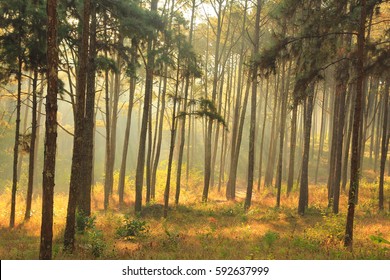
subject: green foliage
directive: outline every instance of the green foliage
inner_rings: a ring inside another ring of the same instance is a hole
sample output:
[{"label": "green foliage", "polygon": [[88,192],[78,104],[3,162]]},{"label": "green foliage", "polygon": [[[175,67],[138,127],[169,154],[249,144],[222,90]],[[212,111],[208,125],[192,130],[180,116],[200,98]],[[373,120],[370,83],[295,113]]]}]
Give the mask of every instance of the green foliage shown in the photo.
[{"label": "green foliage", "polygon": [[296,248],[302,251],[314,252],[318,252],[320,249],[320,245],[319,241],[305,239],[301,237],[294,237],[294,239],[292,241],[292,245]]},{"label": "green foliage", "polygon": [[138,218],[134,219],[129,219],[131,218],[127,215],[123,221],[123,224],[117,228],[116,233],[119,237],[122,237],[126,239],[131,239],[135,237],[145,236],[148,233],[149,229],[147,225],[146,226],[146,221],[143,221]]},{"label": "green foliage", "polygon": [[376,234],[378,235],[370,235],[370,240],[375,243],[378,244],[390,244],[390,241],[389,241],[384,238],[383,239],[383,234],[381,233]]},{"label": "green foliage", "polygon": [[306,235],[310,240],[319,241],[325,245],[332,244],[338,244],[342,241],[344,237],[345,225],[345,219],[339,215],[330,214],[328,215],[324,215],[322,221],[317,223],[314,227],[310,228],[306,231]]},{"label": "green foliage", "polygon": [[79,233],[84,233],[86,230],[95,229],[95,224],[96,216],[87,216],[82,213],[81,214],[78,210],[76,213],[76,228]]},{"label": "green foliage", "polygon": [[169,248],[175,248],[178,246],[180,239],[180,235],[178,231],[174,230],[170,230],[166,223],[163,224],[163,225],[165,236],[166,237],[163,241],[162,243],[164,247]]},{"label": "green foliage", "polygon": [[118,70],[116,63],[113,59],[104,57],[105,56],[99,56],[97,57],[96,57],[95,61],[97,69],[97,70],[104,71],[108,70],[113,72],[117,74]]},{"label": "green foliage", "polygon": [[242,203],[235,203],[234,205],[227,207],[223,207],[221,210],[221,214],[222,216],[233,217],[239,215],[243,215],[245,212],[244,208]]},{"label": "green foliage", "polygon": [[107,246],[105,241],[103,237],[103,233],[101,230],[93,229],[88,231],[87,232],[87,237],[86,244],[87,242],[87,247],[91,253],[95,258],[98,258],[102,256]]},{"label": "green foliage", "polygon": [[268,230],[264,235],[262,239],[264,243],[265,243],[268,248],[271,248],[274,244],[280,237],[279,233]]},{"label": "green foliage", "polygon": [[227,124],[225,120],[222,115],[218,114],[218,112],[214,102],[209,99],[205,98],[200,98],[199,100],[195,100],[195,103],[197,103],[199,108],[193,113],[195,116],[213,120],[213,121],[217,121],[217,123],[222,124],[226,129],[227,125]]}]

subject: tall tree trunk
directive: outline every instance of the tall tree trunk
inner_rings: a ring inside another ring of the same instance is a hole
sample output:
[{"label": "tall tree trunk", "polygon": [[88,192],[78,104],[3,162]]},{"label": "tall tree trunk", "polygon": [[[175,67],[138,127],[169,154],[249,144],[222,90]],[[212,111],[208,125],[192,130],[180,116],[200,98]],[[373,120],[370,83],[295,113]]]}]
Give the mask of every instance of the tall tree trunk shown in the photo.
[{"label": "tall tree trunk", "polygon": [[[22,128],[19,128],[20,134],[20,136],[22,136],[26,134],[27,128],[28,118],[30,106],[30,102],[28,98],[26,101],[25,111],[24,109],[23,125]],[[18,157],[17,174],[17,180],[19,183],[21,177],[23,161],[24,157],[24,153],[19,153]],[[28,86],[27,93],[29,96],[31,93],[31,84],[32,83],[28,82]],[[19,121],[22,121],[22,117],[21,120]],[[31,77],[31,72],[30,75]]]},{"label": "tall tree trunk", "polygon": [[379,210],[382,211],[384,210],[384,179],[385,167],[388,149],[390,136],[389,131],[389,125],[390,121],[389,114],[389,88],[390,84],[389,79],[387,79],[384,92],[384,100],[383,98],[384,106],[384,114],[383,112],[384,117],[382,133],[381,159],[380,164],[379,190]]},{"label": "tall tree trunk", "polygon": [[15,224],[16,197],[18,178],[18,171],[17,171],[19,151],[20,118],[21,112],[21,102],[22,80],[22,67],[23,63],[22,59],[21,38],[21,33],[19,36],[19,43],[18,50],[19,48],[18,60],[18,64],[17,81],[18,79],[17,88],[17,95],[16,116],[15,135],[13,161],[13,175],[12,186],[11,201],[10,224],[10,228],[13,228]]},{"label": "tall tree trunk", "polygon": [[[282,101],[281,108],[281,113],[279,137],[280,137],[279,142],[279,155],[277,167],[276,180],[277,197],[276,202],[276,207],[280,206],[281,189],[282,179],[282,172],[284,141],[284,137],[286,122],[288,94],[288,83],[285,84],[284,79],[285,81],[285,60],[282,63],[282,68],[283,74],[282,72],[281,91],[281,97]],[[289,73],[291,68],[291,64],[290,62]]]},{"label": "tall tree trunk", "polygon": [[274,154],[276,144],[277,137],[275,137],[277,128],[277,120],[278,98],[278,90],[280,73],[280,69],[279,69],[278,73],[275,77],[275,84],[273,114],[273,116],[271,128],[271,132],[268,157],[266,169],[264,181],[264,186],[267,187],[271,186],[273,182],[274,164],[275,155]]},{"label": "tall tree trunk", "polygon": [[[110,182],[112,181],[110,177],[113,174],[110,169],[111,165],[110,166],[111,158],[110,160],[111,155],[110,134],[111,136],[110,117],[110,106],[109,99],[110,101],[109,92],[109,72],[107,68],[105,71],[105,107],[106,114],[105,117],[106,132],[105,143],[105,169],[104,192],[104,210],[107,210],[109,205],[110,186]],[[106,53],[106,57],[107,59],[107,55]]]},{"label": "tall tree trunk", "polygon": [[152,146],[153,140],[152,121],[153,123],[152,114],[152,101],[153,103],[152,99],[150,103],[149,114],[148,126],[147,137],[147,144],[146,165],[146,203],[150,203],[151,197],[151,176],[152,156]]},{"label": "tall tree trunk", "polygon": [[[251,76],[252,82],[251,105],[250,131],[249,140],[248,168],[248,176],[246,197],[244,207],[246,210],[250,208],[251,204],[252,197],[253,183],[254,172],[255,150],[255,130],[256,126],[257,88],[258,64],[254,63],[252,65],[252,71]],[[254,38],[253,37],[254,43],[252,57],[252,62],[255,61],[255,58],[259,51],[260,27],[261,1],[262,0],[257,0],[255,25]]]},{"label": "tall tree trunk", "polygon": [[296,144],[297,124],[298,101],[294,98],[292,111],[291,128],[290,148],[289,163],[289,170],[287,184],[287,194],[288,196],[291,192],[293,188],[294,180],[295,156]]},{"label": "tall tree trunk", "polygon": [[266,123],[267,115],[268,96],[269,92],[269,78],[267,78],[266,91],[264,106],[264,114],[263,119],[261,139],[260,146],[259,165],[258,185],[257,188],[259,192],[260,189],[262,175],[262,171],[263,155],[264,140]]},{"label": "tall tree trunk", "polygon": [[[330,149],[329,167],[328,182],[327,186],[328,190],[328,206],[331,207],[333,203],[334,191],[334,174],[336,166],[337,145],[338,129],[338,125],[339,115],[338,115],[340,111],[339,107],[340,107],[341,94],[337,94],[340,92],[335,92],[334,96],[334,100],[333,113],[332,112],[333,119],[331,120],[333,124],[332,127],[332,137]],[[337,84],[336,87],[337,89]]]},{"label": "tall tree trunk", "polygon": [[351,144],[351,138],[353,125],[353,121],[354,117],[353,118],[354,99],[356,99],[352,96],[354,91],[355,84],[350,84],[349,89],[349,96],[351,96],[351,99],[349,103],[348,109],[349,113],[349,118],[346,139],[344,142],[344,153],[343,151],[344,157],[343,161],[342,182],[342,191],[346,191],[347,180],[348,174],[348,167],[349,151]]},{"label": "tall tree trunk", "polygon": [[308,87],[310,87],[308,95],[306,98],[304,114],[305,121],[304,124],[304,140],[302,164],[299,196],[298,213],[303,216],[308,205],[308,169],[310,146],[310,139],[311,129],[312,115],[314,99],[314,82]]},{"label": "tall tree trunk", "polygon": [[360,22],[357,39],[357,61],[356,70],[357,76],[356,93],[356,97],[354,112],[354,118],[352,140],[351,172],[350,179],[350,186],[348,200],[348,210],[346,228],[344,240],[344,246],[352,249],[353,239],[353,229],[355,208],[357,192],[359,185],[360,154],[359,147],[359,139],[361,138],[360,129],[361,121],[362,103],[364,80],[364,60],[365,38],[366,8],[366,0],[362,0],[360,4],[361,7]]},{"label": "tall tree trunk", "polygon": [[[218,7],[213,7],[217,13],[217,25],[216,38],[214,58],[213,81],[212,93],[211,100],[214,105],[217,97],[217,89],[219,72],[220,58],[220,44],[222,31],[223,15],[224,8],[222,6],[224,0],[216,1],[218,3]],[[207,203],[210,184],[211,175],[212,153],[212,140],[213,122],[213,118],[208,118],[207,123],[207,129],[205,147],[205,154],[204,177],[204,186],[202,196],[202,201]]]},{"label": "tall tree trunk", "polygon": [[[119,204],[123,206],[124,198],[125,176],[126,170],[128,150],[130,134],[131,122],[132,111],[133,107],[135,90],[136,84],[136,73],[132,73],[130,77],[129,94],[129,100],[127,116],[126,127],[125,131],[123,149],[121,165],[120,169],[118,189],[119,199]],[[134,36],[132,39],[132,51],[131,64],[135,67],[137,59],[137,47],[138,43],[137,40]]]},{"label": "tall tree trunk", "polygon": [[345,104],[347,88],[347,82],[349,78],[348,70],[349,66],[347,61],[343,61],[337,66],[336,71],[336,95],[339,95],[339,111],[337,114],[338,117],[337,122],[337,137],[335,143],[336,143],[335,150],[335,157],[334,170],[332,170],[333,176],[332,182],[333,196],[332,202],[333,208],[333,213],[337,214],[339,211],[340,187],[342,164],[342,158],[343,146],[344,134],[345,112]]},{"label": "tall tree trunk", "polygon": [[[163,84],[163,88],[161,91],[161,107],[159,112],[157,112],[158,114],[158,127],[156,132],[157,136],[157,142],[153,160],[152,172],[151,183],[151,199],[155,199],[155,193],[156,179],[158,166],[160,157],[162,142],[162,133],[163,129],[166,99],[167,83],[167,75],[164,75]],[[168,72],[167,66],[165,66],[164,74]]]},{"label": "tall tree trunk", "polygon": [[34,73],[32,89],[32,111],[31,134],[30,146],[29,157],[29,165],[28,184],[26,201],[25,220],[29,220],[31,213],[32,196],[34,183],[34,173],[35,167],[34,163],[36,145],[35,145],[37,133],[37,92],[38,70],[35,68]]},{"label": "tall tree trunk", "polygon": [[83,14],[82,35],[81,48],[79,54],[79,67],[77,79],[76,92],[76,114],[74,135],[73,150],[71,173],[69,193],[66,223],[64,238],[64,249],[72,253],[74,249],[75,223],[76,209],[81,182],[84,178],[81,166],[83,159],[86,155],[84,136],[85,120],[84,116],[85,114],[86,86],[86,77],[87,69],[89,28],[90,8],[90,0],[85,0],[84,3]]},{"label": "tall tree trunk", "polygon": [[[43,76],[42,74],[42,79],[40,83],[40,88],[38,93],[39,95],[39,99],[37,109],[37,121],[36,136],[35,147],[34,162],[33,166],[37,167],[38,159],[38,155],[41,153],[38,153],[39,146],[40,142],[41,120],[42,114],[43,94],[44,88]],[[42,169],[38,168],[34,168],[34,186],[37,186],[41,181],[41,177],[40,177],[42,174],[40,170]]]},{"label": "tall tree trunk", "polygon": [[93,169],[94,134],[95,116],[95,85],[96,65],[95,61],[96,57],[96,4],[95,0],[91,0],[91,19],[89,49],[87,69],[86,92],[85,119],[84,136],[84,142],[85,156],[82,160],[82,168],[83,180],[80,181],[80,189],[79,194],[78,209],[81,215],[87,216],[91,216],[91,193]]},{"label": "tall tree trunk", "polygon": [[326,79],[324,82],[323,99],[322,98],[321,114],[321,121],[320,132],[319,147],[317,156],[317,160],[315,176],[315,184],[317,184],[318,180],[318,174],[319,166],[323,150],[323,147],[325,135],[325,121],[326,115],[325,113],[327,100],[326,87]]},{"label": "tall tree trunk", "polygon": [[[113,174],[110,174],[109,179],[110,179],[108,188],[109,188],[111,194],[113,194],[114,176],[115,165],[116,151],[117,124],[118,116],[118,111],[119,99],[121,87],[121,69],[122,59],[120,54],[118,51],[116,62],[117,71],[114,75],[114,87],[111,119],[111,125],[110,123],[111,128],[110,141],[110,153],[111,151],[110,160],[110,167],[109,171]],[[119,30],[118,39],[117,45],[122,46],[123,44],[123,37],[121,34],[121,30]]]},{"label": "tall tree trunk", "polygon": [[[175,93],[173,99],[173,107],[171,125],[171,135],[168,162],[167,176],[165,189],[164,192],[164,218],[166,218],[168,214],[169,201],[171,177],[172,171],[172,167],[176,136],[177,124],[176,119],[177,117],[175,112],[179,111],[177,107],[178,95],[180,79],[180,53],[177,57],[176,66],[177,67],[176,76]],[[180,190],[179,193],[177,191],[175,199],[177,203],[179,198]],[[172,0],[172,11],[173,13],[174,2],[176,2]],[[180,51],[180,41],[177,43],[179,44],[178,48]],[[180,24],[178,32],[180,33]],[[188,93],[188,88],[187,91]]]},{"label": "tall tree trunk", "polygon": [[[238,133],[240,121],[240,113],[242,93],[242,81],[244,61],[245,40],[242,39],[240,48],[240,52],[238,66],[238,73],[235,105],[233,117],[232,132],[231,140],[230,161],[229,176],[227,184],[226,193],[226,198],[229,200],[234,200],[235,198],[236,174],[237,172],[238,159],[235,159],[239,156],[240,146],[237,145],[238,139]],[[246,27],[247,16],[247,12],[248,0],[245,0],[244,9],[244,15],[241,31],[243,35]],[[241,114],[246,111],[246,106],[241,108]],[[237,162],[237,165],[234,163]]]},{"label": "tall tree trunk", "polygon": [[[147,134],[147,127],[149,115],[150,102],[152,97],[153,79],[154,74],[153,72],[154,68],[155,56],[153,51],[154,47],[154,40],[151,36],[148,40],[147,55],[146,75],[145,88],[145,93],[141,126],[139,146],[137,163],[136,172],[136,178],[135,183],[136,187],[135,202],[135,212],[141,212],[142,204],[142,196],[143,182],[145,163],[145,155],[146,145],[145,141]],[[152,0],[151,5],[151,11],[154,12],[157,10],[157,6],[158,0]]]},{"label": "tall tree trunk", "polygon": [[246,85],[245,93],[243,102],[242,109],[239,121],[239,125],[237,134],[236,151],[232,162],[231,162],[229,179],[227,184],[226,195],[227,199],[235,200],[236,188],[236,184],[237,170],[242,139],[243,131],[245,120],[246,113],[251,81],[251,77],[252,76],[248,75]]},{"label": "tall tree trunk", "polygon": [[[181,133],[179,150],[177,168],[176,183],[175,204],[178,205],[179,201],[181,186],[181,180],[182,166],[184,150],[185,138],[186,116],[184,113],[181,119]],[[190,74],[187,68],[187,74],[185,77],[184,100],[183,108],[183,112],[187,114],[187,105],[189,92],[190,82]],[[189,34],[189,39],[188,41],[191,46],[192,43],[193,33],[196,2],[195,0],[192,0],[192,7],[190,27]],[[189,142],[189,136],[187,140]]]},{"label": "tall tree trunk", "polygon": [[46,103],[46,120],[45,139],[44,158],[43,175],[42,212],[40,246],[39,259],[52,259],[53,218],[53,204],[54,196],[55,174],[56,145],[57,135],[57,108],[58,76],[58,56],[57,33],[57,0],[47,0],[47,7],[48,25],[47,30],[47,79],[48,81]]}]

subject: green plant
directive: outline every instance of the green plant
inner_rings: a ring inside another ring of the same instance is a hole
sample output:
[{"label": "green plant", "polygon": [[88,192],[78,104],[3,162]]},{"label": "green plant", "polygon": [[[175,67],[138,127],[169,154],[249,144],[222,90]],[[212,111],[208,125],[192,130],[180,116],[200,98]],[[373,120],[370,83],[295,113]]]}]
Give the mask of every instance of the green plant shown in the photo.
[{"label": "green plant", "polygon": [[263,241],[264,241],[268,248],[271,248],[272,246],[275,242],[280,237],[278,233],[276,232],[271,231],[267,231],[263,237]]},{"label": "green plant", "polygon": [[105,243],[103,236],[103,232],[100,230],[92,229],[87,231],[87,246],[95,258],[98,258],[102,256],[104,251],[106,248],[106,241]]},{"label": "green plant", "polygon": [[343,240],[345,227],[345,219],[340,215],[330,214],[328,215],[324,215],[321,222],[316,223],[314,227],[307,229],[306,234],[307,238],[313,241],[314,240],[320,241],[323,244],[338,244]]},{"label": "green plant", "polygon": [[166,239],[162,241],[163,246],[166,247],[176,248],[178,245],[180,239],[180,235],[178,231],[176,230],[169,230],[168,226],[165,224],[162,226],[164,227],[164,231],[166,235]]},{"label": "green plant", "polygon": [[381,233],[376,234],[378,235],[372,235],[371,234],[370,239],[373,243],[380,244],[390,244],[390,241],[389,241],[384,238],[383,239],[383,234]]},{"label": "green plant", "polygon": [[82,233],[89,229],[91,229],[95,228],[95,224],[96,216],[87,216],[82,213],[78,211],[76,213],[76,228],[79,233]]},{"label": "green plant", "polygon": [[130,220],[130,219],[127,215],[124,220],[122,225],[117,228],[116,233],[118,236],[128,238],[146,235],[149,229],[147,225],[146,226],[146,221],[143,221],[137,218],[135,219]]}]

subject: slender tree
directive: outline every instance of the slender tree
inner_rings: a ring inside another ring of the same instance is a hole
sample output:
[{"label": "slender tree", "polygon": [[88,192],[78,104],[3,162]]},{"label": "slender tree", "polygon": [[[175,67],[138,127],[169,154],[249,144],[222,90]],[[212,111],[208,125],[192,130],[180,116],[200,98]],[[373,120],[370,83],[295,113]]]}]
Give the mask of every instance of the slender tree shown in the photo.
[{"label": "slender tree", "polygon": [[365,40],[366,10],[366,0],[361,0],[360,5],[361,10],[360,17],[360,21],[358,29],[357,44],[357,59],[356,70],[357,76],[354,115],[352,138],[351,174],[350,177],[350,186],[348,198],[348,208],[346,228],[344,240],[344,246],[352,249],[353,239],[353,229],[357,190],[359,186],[360,166],[360,159],[359,140],[361,136],[360,126],[361,124],[362,100],[364,83],[364,62]]},{"label": "slender tree", "polygon": [[58,54],[57,31],[58,22],[57,21],[57,0],[47,0],[47,77],[48,83],[46,101],[45,146],[44,155],[43,178],[42,209],[42,216],[39,259],[52,259],[53,222],[53,204],[54,196],[55,174],[56,147],[57,135],[57,103],[58,81]]},{"label": "slender tree", "polygon": [[77,202],[79,194],[81,181],[84,180],[84,174],[81,173],[82,169],[82,163],[86,150],[84,146],[85,142],[84,133],[85,124],[84,120],[85,112],[86,92],[87,70],[87,66],[89,42],[89,23],[91,8],[91,0],[84,0],[82,28],[81,41],[81,46],[79,54],[79,58],[76,94],[76,101],[77,101],[74,138],[70,184],[66,222],[66,225],[64,237],[64,246],[67,251],[73,252],[74,248],[76,213]]},{"label": "slender tree", "polygon": [[[246,197],[244,207],[246,210],[250,208],[251,204],[253,185],[254,170],[255,152],[255,137],[256,117],[257,95],[257,86],[258,66],[255,62],[252,65],[252,71],[251,76],[252,82],[251,105],[250,129],[249,142],[248,167],[248,176]],[[254,37],[254,42],[252,57],[252,61],[255,61],[255,58],[259,51],[260,31],[261,0],[257,0],[256,11],[256,15]]]}]

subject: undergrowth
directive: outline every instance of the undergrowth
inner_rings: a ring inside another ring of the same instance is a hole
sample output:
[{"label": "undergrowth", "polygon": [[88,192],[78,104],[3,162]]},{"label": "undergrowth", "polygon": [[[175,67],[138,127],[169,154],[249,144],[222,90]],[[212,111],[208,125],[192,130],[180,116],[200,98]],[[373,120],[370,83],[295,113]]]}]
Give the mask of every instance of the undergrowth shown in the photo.
[{"label": "undergrowth", "polygon": [[[360,200],[356,210],[353,251],[346,250],[343,246],[343,238],[345,229],[347,194],[342,193],[340,201],[340,213],[334,216],[327,206],[326,186],[310,186],[309,207],[304,217],[297,214],[297,192],[293,192],[289,197],[282,195],[280,208],[275,207],[276,196],[273,188],[254,192],[252,206],[246,213],[243,208],[243,197],[238,196],[235,202],[222,200],[223,194],[211,188],[209,200],[206,204],[199,201],[201,190],[189,182],[188,186],[183,187],[179,206],[171,205],[166,220],[162,216],[162,192],[157,190],[156,197],[161,199],[153,201],[145,207],[139,216],[128,210],[133,208],[132,193],[127,193],[124,206],[119,207],[116,195],[110,199],[110,211],[103,211],[102,185],[95,186],[92,201],[92,217],[86,217],[78,213],[76,219],[77,231],[75,252],[71,255],[64,253],[62,247],[65,224],[67,195],[60,193],[56,194],[54,204],[54,221],[53,258],[58,259],[390,259],[390,215],[389,210],[379,213],[376,209],[376,199],[375,186],[368,183],[363,184],[359,194]],[[25,197],[22,191],[17,197],[16,228],[8,229],[10,201],[9,191],[5,191],[0,196],[0,259],[35,259],[39,256],[40,214],[41,199],[37,196],[33,201],[32,216],[28,222],[23,222]],[[199,178],[194,178],[197,185]],[[387,184],[386,193],[390,192]]]}]

